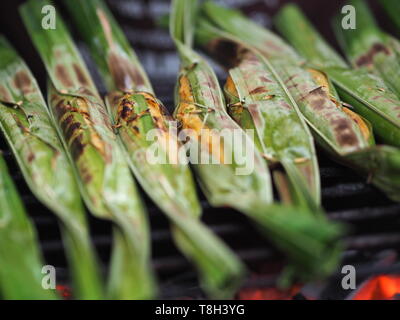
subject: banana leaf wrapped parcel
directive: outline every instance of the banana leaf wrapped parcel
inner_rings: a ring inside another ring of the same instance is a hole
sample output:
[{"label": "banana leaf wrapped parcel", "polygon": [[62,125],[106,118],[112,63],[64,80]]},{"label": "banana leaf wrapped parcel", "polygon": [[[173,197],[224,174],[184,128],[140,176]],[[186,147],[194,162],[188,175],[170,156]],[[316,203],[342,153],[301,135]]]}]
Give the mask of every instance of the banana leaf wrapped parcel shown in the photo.
[{"label": "banana leaf wrapped parcel", "polygon": [[[310,23],[297,6],[293,5],[288,5],[282,9],[276,18],[276,23],[278,28],[281,32],[301,54],[307,58],[309,63],[315,68],[326,74],[333,83],[342,99],[351,105],[358,114],[365,118],[372,124],[374,132],[378,135],[381,140],[387,144],[395,146],[400,146],[400,111],[398,108],[400,101],[397,97],[384,82],[382,79],[362,69],[351,69],[341,57],[335,52]],[[302,32],[307,33],[307,37],[298,36],[299,27]],[[286,21],[291,21],[290,25]]]},{"label": "banana leaf wrapped parcel", "polygon": [[337,225],[326,222],[321,215],[316,215],[296,206],[274,204],[269,170],[261,154],[256,148],[254,142],[227,113],[224,97],[215,74],[207,62],[191,48],[194,29],[194,18],[197,10],[197,1],[173,0],[170,21],[170,30],[181,59],[181,68],[176,89],[176,107],[174,115],[181,125],[181,134],[188,137],[190,142],[188,147],[190,160],[202,189],[211,205],[217,207],[228,206],[244,213],[258,225],[281,250],[285,252],[292,265],[287,271],[290,277],[295,276],[305,279],[323,277],[330,273],[336,266],[340,248],[337,244],[337,238],[342,230]]},{"label": "banana leaf wrapped parcel", "polygon": [[[243,273],[244,267],[240,261],[221,240],[216,237],[200,220],[201,210],[191,172],[183,153],[184,149],[179,142],[173,119],[161,102],[156,98],[150,82],[136,55],[125,36],[103,1],[98,0],[88,1],[69,1],[65,2],[92,54],[108,90],[107,105],[117,135],[126,151],[130,166],[139,182],[148,195],[165,213],[171,221],[173,235],[177,245],[188,259],[192,261],[199,270],[202,286],[211,298],[230,298],[237,291]],[[155,161],[148,157],[148,152],[156,149],[157,155]],[[156,140],[150,139],[154,135]]]},{"label": "banana leaf wrapped parcel", "polygon": [[72,167],[51,121],[47,106],[35,80],[27,66],[3,37],[0,37],[0,128],[11,148],[28,185],[37,198],[55,213],[60,219],[63,238],[72,271],[74,283],[74,296],[83,299],[97,299],[103,296],[102,287],[98,270],[95,251],[90,242],[88,227],[83,206]]},{"label": "banana leaf wrapped parcel", "polygon": [[42,270],[45,265],[41,255],[35,229],[33,224],[26,214],[25,209],[19,195],[9,174],[3,155],[0,152],[0,262],[0,296],[2,299],[19,300],[53,300],[58,298],[54,291],[43,286],[43,277]]},{"label": "banana leaf wrapped parcel", "polygon": [[[364,118],[373,119],[364,112],[359,112],[359,108],[355,107],[356,113],[351,110],[348,105],[341,102],[336,91],[327,75],[331,76],[331,70],[353,72],[337,54],[324,48],[320,50],[324,56],[325,67],[321,69],[321,58],[317,55],[313,55],[314,46],[310,43],[303,45],[305,39],[310,42],[314,33],[302,26],[291,27],[296,24],[296,19],[286,19],[282,26],[289,25],[294,34],[298,30],[304,30],[308,37],[304,37],[299,33],[292,36],[297,39],[295,47],[308,58],[307,52],[313,57],[313,64],[309,63],[296,53],[292,48],[276,35],[254,23],[237,11],[218,6],[211,1],[207,1],[202,8],[202,14],[199,19],[196,37],[197,43],[211,53],[221,62],[226,63],[226,59],[218,57],[224,49],[224,41],[218,37],[210,37],[211,33],[207,31],[207,22],[222,29],[227,33],[235,36],[248,45],[259,51],[272,65],[293,97],[306,121],[313,133],[317,142],[338,161],[353,168],[362,174],[368,176],[370,181],[394,200],[399,200],[399,184],[398,149],[387,146],[375,146],[374,138],[370,122]],[[387,138],[391,141],[396,141],[396,132],[385,130]],[[364,78],[374,81],[368,73]],[[254,38],[250,34],[257,34],[258,40]],[[355,86],[347,78],[346,83]],[[364,110],[369,110],[363,105],[359,104]],[[373,122],[374,130],[379,131]],[[230,54],[237,57],[238,52]],[[361,101],[365,102],[362,97],[357,96]],[[388,127],[386,122],[382,127]],[[381,96],[386,93],[378,92]],[[357,84],[361,86],[359,79]],[[392,94],[391,98],[396,99]]]},{"label": "banana leaf wrapped parcel", "polygon": [[363,0],[352,0],[347,3],[355,8],[357,28],[353,29],[344,29],[341,22],[342,16],[337,16],[334,20],[334,25],[337,37],[353,68],[361,68],[376,75],[384,80],[385,84],[400,98],[400,52],[396,52],[397,40],[382,31],[377,24],[367,3]]},{"label": "banana leaf wrapped parcel", "polygon": [[140,199],[124,153],[121,148],[115,135],[104,104],[60,16],[57,15],[57,29],[42,29],[42,17],[41,10],[44,5],[51,5],[51,2],[43,0],[31,0],[22,5],[21,12],[24,23],[43,61],[49,75],[48,96],[50,112],[75,169],[79,182],[79,187],[88,208],[97,217],[110,220],[114,223],[114,236],[108,293],[109,298],[124,299],[141,299],[152,298],[155,293],[154,278],[150,263],[151,252],[147,216]]},{"label": "banana leaf wrapped parcel", "polygon": [[[320,205],[320,192],[319,169],[315,151],[313,137],[301,115],[298,107],[274,69],[266,59],[256,51],[239,40],[225,33],[203,20],[198,27],[202,35],[202,39],[208,43],[217,39],[232,49],[227,51],[217,50],[213,51],[230,71],[225,87],[225,95],[227,99],[228,112],[243,129],[250,129],[256,134],[255,141],[256,145],[269,164],[273,166],[279,163],[283,166],[292,186],[293,197],[298,204],[307,203],[309,198],[313,201],[307,205],[312,209]],[[302,180],[300,184],[296,184],[298,179]],[[308,193],[304,198],[303,193]]]}]

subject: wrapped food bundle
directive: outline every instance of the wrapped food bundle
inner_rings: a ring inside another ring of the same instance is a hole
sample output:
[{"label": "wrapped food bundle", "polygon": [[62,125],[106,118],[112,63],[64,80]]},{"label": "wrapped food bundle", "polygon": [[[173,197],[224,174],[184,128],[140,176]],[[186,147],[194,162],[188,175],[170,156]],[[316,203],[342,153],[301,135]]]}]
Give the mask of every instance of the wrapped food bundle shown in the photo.
[{"label": "wrapped food bundle", "polygon": [[[340,56],[334,52],[302,17],[295,5],[288,5],[281,10],[276,19],[278,27],[290,40],[294,46],[305,58],[301,57],[297,52],[276,35],[252,22],[237,11],[218,6],[211,1],[207,1],[203,6],[197,34],[197,43],[215,55],[218,45],[224,42],[219,35],[207,32],[207,23],[212,25],[239,39],[256,50],[270,61],[297,104],[304,118],[314,134],[316,141],[337,160],[355,169],[368,177],[371,182],[381,189],[394,200],[399,200],[399,149],[385,145],[375,146],[373,129],[383,141],[397,147],[400,142],[398,120],[396,108],[400,103],[396,96],[384,83],[381,79],[363,70],[351,70]],[[342,103],[338,95],[348,101],[348,104]],[[308,37],[303,37],[301,33],[306,33]],[[351,110],[354,106],[356,113]],[[232,55],[239,55],[236,51]]]},{"label": "wrapped food bundle", "polygon": [[114,298],[150,298],[154,296],[154,280],[150,262],[149,230],[147,217],[123,152],[114,133],[104,104],[60,16],[57,16],[57,29],[43,29],[41,24],[42,16],[41,11],[43,6],[51,3],[45,0],[37,1],[33,0],[25,3],[21,8],[22,17],[34,43],[46,67],[49,76],[48,89],[48,97],[50,113],[77,175],[81,193],[89,210],[98,217],[111,220],[115,224],[113,256],[112,256],[108,296]]},{"label": "wrapped food bundle", "polygon": [[59,218],[65,245],[73,274],[75,297],[85,299],[95,299],[103,297],[102,289],[95,251],[91,244],[84,210],[72,167],[50,118],[47,107],[39,88],[28,67],[4,38],[0,38],[0,54],[2,63],[0,67],[0,85],[2,89],[0,93],[0,127],[12,150],[28,185],[37,198],[53,211]]},{"label": "wrapped food bundle", "polygon": [[[109,114],[118,137],[126,151],[131,169],[145,191],[169,218],[172,224],[172,230],[176,243],[184,254],[191,260],[199,270],[204,290],[213,298],[226,298],[235,293],[241,280],[244,267],[239,260],[200,220],[201,210],[191,172],[181,151],[183,146],[179,143],[173,120],[164,106],[156,97],[152,87],[136,55],[130,46],[122,31],[103,2],[99,0],[82,2],[82,1],[65,1],[85,40],[89,45],[94,59],[107,86],[108,92],[106,99]],[[157,151],[157,156],[154,162],[147,153],[153,149]],[[157,140],[149,139],[153,134]]]},{"label": "wrapped food bundle", "polygon": [[[176,102],[175,117],[180,121],[182,129],[192,131],[191,143],[196,145],[202,157],[218,158],[217,165],[194,164],[195,173],[209,202],[216,207],[229,206],[242,212],[252,219],[263,232],[281,249],[286,253],[292,265],[287,269],[285,281],[290,281],[297,278],[305,279],[322,277],[328,274],[336,267],[341,246],[337,240],[342,230],[337,224],[327,222],[318,205],[318,179],[314,175],[315,163],[312,140],[296,109],[292,109],[292,121],[298,125],[297,129],[304,135],[305,149],[309,157],[296,162],[296,152],[292,154],[285,144],[270,149],[288,171],[293,187],[286,185],[285,191],[281,180],[281,193],[289,194],[290,204],[273,204],[272,187],[269,170],[253,139],[230,117],[227,111],[224,96],[215,74],[207,62],[191,48],[194,34],[193,23],[197,8],[197,1],[178,0],[173,2],[170,20],[170,30],[181,59],[181,68],[176,89]],[[282,96],[282,108],[289,107],[290,96],[286,95],[277,78],[277,89]],[[241,140],[218,139],[227,132],[239,135]],[[245,163],[239,163],[236,151],[246,149]],[[301,171],[300,162],[310,165],[308,175],[305,179]],[[253,170],[239,174],[240,166],[253,167]],[[264,143],[269,139],[262,134],[258,141]],[[309,183],[314,187],[310,193],[306,192],[307,188]],[[211,143],[215,137],[219,144]],[[262,130],[259,126],[255,131]]]}]

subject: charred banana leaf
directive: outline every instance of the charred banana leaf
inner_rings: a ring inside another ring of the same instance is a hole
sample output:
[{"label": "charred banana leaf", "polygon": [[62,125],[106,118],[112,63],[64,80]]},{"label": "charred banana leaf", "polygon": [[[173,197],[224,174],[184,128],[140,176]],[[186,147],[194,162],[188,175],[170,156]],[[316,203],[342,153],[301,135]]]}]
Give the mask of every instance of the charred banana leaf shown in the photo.
[{"label": "charred banana leaf", "polygon": [[[287,5],[278,15],[276,21],[278,27],[300,53],[305,56],[313,67],[327,74],[336,87],[341,97],[347,102],[352,105],[357,113],[367,119],[372,125],[375,133],[387,144],[396,146],[400,146],[400,101],[397,97],[380,78],[361,69],[355,70],[349,68],[346,64],[321,36],[309,22],[297,6],[293,5]],[[306,37],[299,36],[299,29],[308,36]],[[336,57],[335,61],[331,57]]]},{"label": "charred banana leaf", "polygon": [[[227,298],[232,296],[238,288],[244,267],[229,249],[200,221],[201,209],[197,196],[193,179],[184,154],[184,148],[178,141],[176,125],[174,128],[173,119],[163,105],[155,96],[148,78],[119,26],[103,2],[97,0],[93,1],[65,1],[83,37],[88,44],[109,92],[107,99],[108,110],[113,120],[115,129],[128,155],[132,170],[145,191],[166,214],[172,223],[173,234],[177,245],[199,270],[203,289],[213,298]],[[149,152],[158,154],[152,157]]]},{"label": "charred banana leaf", "polygon": [[354,29],[349,29],[345,30],[342,26],[341,21],[342,17],[338,16],[334,21],[334,25],[337,37],[351,64],[355,68],[361,68],[382,78],[390,89],[400,98],[400,60],[394,46],[396,40],[383,32],[377,24],[367,4],[364,0],[352,0],[347,3],[355,7],[357,27]]},{"label": "charred banana leaf", "polygon": [[51,121],[46,104],[36,82],[27,66],[3,37],[0,38],[0,127],[11,148],[28,185],[35,196],[59,217],[63,236],[74,280],[74,295],[80,299],[98,299],[103,297],[102,288],[97,265],[95,250],[91,244],[84,210],[72,167]]},{"label": "charred banana leaf", "polygon": [[[209,52],[214,56],[219,56],[221,61],[225,61],[224,65],[229,71],[229,76],[225,88],[225,95],[227,99],[229,113],[241,127],[255,133],[255,143],[265,159],[272,165],[279,163],[283,165],[295,190],[299,191],[294,196],[298,205],[305,201],[301,195],[305,192],[309,193],[308,197],[314,200],[308,206],[313,209],[320,204],[320,189],[319,170],[315,152],[313,138],[297,106],[273,68],[265,58],[255,50],[247,46],[237,39],[203,21],[199,26],[202,30],[204,41],[206,33],[209,35],[206,43],[218,40],[235,49],[223,52],[221,50]],[[304,189],[294,184],[300,176],[306,188]],[[214,50],[216,46],[208,48]]]},{"label": "charred banana leaf", "polygon": [[[329,142],[330,147],[340,154],[356,151],[369,146],[358,126],[347,115],[315,81],[312,72],[304,67],[305,61],[301,58],[293,59],[294,54],[292,49],[275,35],[259,26],[253,23],[236,11],[218,6],[211,1],[207,1],[203,7],[203,17],[207,17],[209,21],[253,47],[263,54],[271,63],[294,99],[307,122],[315,133],[325,141]],[[215,46],[220,46],[221,39],[215,37],[211,39],[201,32],[202,24],[200,19],[197,42],[211,52],[216,52]],[[262,37],[260,42],[250,41],[247,30],[257,29]],[[231,33],[232,23],[235,18],[241,20],[242,32]]]},{"label": "charred banana leaf", "polygon": [[[398,134],[395,128],[391,125],[391,121],[381,121],[382,112],[375,113],[372,108],[366,107],[372,104],[383,106],[385,110],[394,110],[388,99],[396,101],[396,97],[390,93],[383,92],[377,88],[377,78],[360,70],[355,71],[348,68],[339,55],[325,44],[320,36],[294,12],[298,10],[294,5],[288,5],[286,9],[288,17],[280,23],[282,30],[286,28],[288,36],[294,45],[305,57],[309,58],[312,64],[308,64],[301,59],[293,60],[293,54],[288,44],[276,40],[277,36],[268,30],[261,27],[252,22],[237,11],[218,6],[209,1],[204,4],[197,34],[197,42],[208,49],[215,51],[212,47],[220,45],[221,41],[217,39],[210,41],[209,35],[202,26],[205,18],[226,31],[235,30],[231,24],[234,18],[240,19],[241,30],[236,30],[234,35],[255,48],[271,61],[274,67],[298,105],[302,113],[313,132],[318,143],[337,160],[355,168],[360,172],[369,176],[370,181],[385,192],[392,198],[398,201],[398,169],[393,166],[394,162],[385,166],[385,170],[372,159],[387,159],[396,157],[398,150],[390,147],[380,148],[374,146],[373,136],[369,123],[365,118],[371,121],[375,131],[387,137],[386,141],[398,142]],[[357,114],[350,110],[349,105],[345,105],[337,98],[336,87],[342,97],[352,104]],[[252,39],[246,30],[258,30],[260,42],[248,41]],[[356,154],[364,154],[365,160],[354,163],[351,159]],[[392,168],[392,178],[387,173],[387,168]],[[334,82],[335,88],[331,85],[330,79]],[[385,175],[383,179],[377,178]]]},{"label": "charred banana leaf", "polygon": [[42,274],[42,269],[45,265],[40,252],[35,229],[33,224],[26,214],[25,209],[17,191],[9,174],[5,162],[0,152],[0,266],[0,295],[3,299],[18,300],[50,300],[57,299],[57,296],[52,289],[47,289],[42,286],[44,274]]},{"label": "charred banana leaf", "polygon": [[[310,23],[297,6],[288,4],[277,16],[277,25],[280,30],[309,61],[312,68],[318,70],[333,82],[341,98],[351,105],[358,114],[369,121],[377,135],[384,141],[395,146],[400,146],[400,102],[395,95],[380,78],[361,69],[355,70],[348,68],[346,64],[326,42]],[[400,201],[400,188],[399,181],[400,167],[397,166],[400,149],[387,146],[378,146],[372,145],[362,150],[346,154],[343,158],[344,162],[369,176],[369,180],[395,201]],[[308,37],[299,37],[296,28],[304,31]],[[332,65],[332,56],[336,56],[337,64]]]},{"label": "charred banana leaf", "polygon": [[110,220],[115,223],[114,245],[111,265],[108,297],[119,299],[144,299],[153,297],[155,292],[153,275],[150,263],[149,227],[146,215],[124,154],[113,131],[106,109],[81,58],[70,37],[61,17],[57,14],[56,29],[42,29],[42,7],[51,3],[45,0],[35,1],[31,0],[22,6],[21,11],[24,22],[45,65],[50,78],[48,96],[51,114],[65,146],[75,167],[82,195],[88,208],[97,217]]},{"label": "charred banana leaf", "polygon": [[[174,40],[181,58],[181,67],[176,92],[176,103],[175,116],[181,124],[181,133],[190,132],[189,156],[200,184],[209,202],[215,207],[230,206],[246,214],[286,253],[293,264],[288,275],[304,278],[313,278],[329,274],[336,266],[339,249],[335,240],[341,230],[335,225],[326,223],[321,216],[315,217],[295,207],[273,204],[270,174],[262,155],[257,150],[252,140],[227,113],[224,97],[215,74],[206,61],[191,49],[194,17],[196,10],[197,1],[175,0],[172,5],[170,25],[171,34]],[[204,159],[211,159],[208,164]],[[241,153],[245,149],[245,154]]]}]

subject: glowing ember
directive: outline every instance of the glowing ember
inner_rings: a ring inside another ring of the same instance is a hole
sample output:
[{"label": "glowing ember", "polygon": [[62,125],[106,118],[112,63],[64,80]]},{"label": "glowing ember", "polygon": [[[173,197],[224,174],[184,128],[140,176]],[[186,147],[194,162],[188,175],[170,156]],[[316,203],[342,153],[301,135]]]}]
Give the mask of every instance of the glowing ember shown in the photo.
[{"label": "glowing ember", "polygon": [[280,290],[275,288],[255,289],[244,289],[239,293],[237,298],[240,300],[292,300],[295,295],[298,294],[301,288],[300,286],[295,286],[287,290]]},{"label": "glowing ember", "polygon": [[70,299],[72,294],[71,293],[71,289],[69,287],[62,285],[57,285],[56,288],[57,291],[62,298],[66,299]]},{"label": "glowing ember", "polygon": [[364,284],[354,297],[353,300],[391,300],[395,298],[395,296],[400,294],[400,276],[381,275],[374,277]]}]

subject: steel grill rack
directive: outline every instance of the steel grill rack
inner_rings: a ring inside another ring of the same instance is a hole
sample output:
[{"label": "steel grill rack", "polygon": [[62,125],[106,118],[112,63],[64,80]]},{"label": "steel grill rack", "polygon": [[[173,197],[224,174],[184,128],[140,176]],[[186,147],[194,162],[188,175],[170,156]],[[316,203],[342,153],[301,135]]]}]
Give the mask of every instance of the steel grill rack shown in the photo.
[{"label": "steel grill rack", "polygon": [[[357,267],[357,281],[361,282],[371,276],[389,273],[400,274],[400,205],[390,201],[379,191],[350,170],[332,161],[319,150],[318,155],[321,171],[323,205],[331,219],[347,223],[350,227],[350,232],[345,239],[346,249],[343,255],[342,265],[351,264]],[[139,56],[149,74],[158,96],[169,109],[173,108],[173,93],[178,65],[178,59],[166,32],[155,28],[154,18],[168,12],[169,0],[142,1],[112,0],[109,4]],[[255,232],[255,227],[242,215],[230,209],[213,209],[202,196],[202,205],[204,212],[204,220],[210,228],[224,240],[248,266],[251,272],[242,288],[254,288],[275,287],[279,273],[285,265],[285,260],[273,246]],[[159,279],[160,287],[160,297],[168,299],[187,298],[200,299],[205,298],[197,283],[195,270],[175,247],[171,238],[169,224],[164,215],[141,190],[150,215],[153,256],[153,265]],[[4,154],[10,170],[28,211],[36,226],[46,262],[57,267],[57,278],[60,284],[69,285],[68,272],[58,225],[55,216],[35,199],[29,190],[4,139],[0,136],[0,149]],[[93,242],[103,264],[103,273],[107,272],[111,246],[111,227],[109,223],[93,218],[89,216]],[[345,299],[350,294],[340,289],[341,267],[325,284],[311,284],[303,290],[324,299]],[[272,10],[285,1],[237,1],[224,2],[244,7],[252,17],[268,25],[268,17],[261,8]],[[100,82],[85,47],[77,40],[79,47],[100,89],[104,93],[104,88]],[[27,61],[33,69],[36,76],[45,74],[36,67]],[[222,81],[224,74],[215,64]],[[45,81],[44,77],[38,80],[43,85]],[[14,28],[23,28],[18,23]],[[30,56],[21,52],[25,58]],[[301,295],[294,298],[305,298]]]}]

